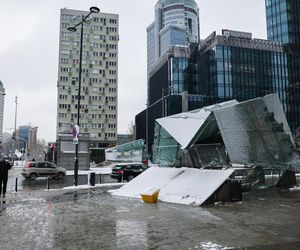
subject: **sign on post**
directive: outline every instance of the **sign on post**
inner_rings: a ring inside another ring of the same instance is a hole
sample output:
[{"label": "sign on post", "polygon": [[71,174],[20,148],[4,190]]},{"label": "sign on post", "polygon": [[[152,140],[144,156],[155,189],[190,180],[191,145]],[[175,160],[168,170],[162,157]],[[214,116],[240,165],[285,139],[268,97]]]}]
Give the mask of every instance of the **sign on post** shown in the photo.
[{"label": "sign on post", "polygon": [[73,140],[73,144],[78,144],[79,131],[79,127],[76,123],[76,125],[74,125],[72,130]]}]

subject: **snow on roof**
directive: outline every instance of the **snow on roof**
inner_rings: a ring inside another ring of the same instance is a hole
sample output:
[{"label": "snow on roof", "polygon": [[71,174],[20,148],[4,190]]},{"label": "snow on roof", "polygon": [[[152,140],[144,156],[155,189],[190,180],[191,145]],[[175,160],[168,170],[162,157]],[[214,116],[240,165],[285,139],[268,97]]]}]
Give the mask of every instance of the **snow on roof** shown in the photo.
[{"label": "snow on roof", "polygon": [[212,105],[201,109],[193,110],[195,111],[186,112],[163,118],[158,119],[155,121],[166,130],[182,147],[182,148],[186,148],[190,143],[205,122],[211,113],[212,111],[220,109],[238,104],[237,100],[233,100],[225,102],[218,104]]},{"label": "snow on roof", "polygon": [[140,194],[147,192],[150,190],[155,190],[159,189],[160,191],[158,199],[165,202],[184,204],[191,204],[200,205],[204,203],[225,181],[234,171],[234,169],[220,170],[207,170],[188,168],[173,168],[151,167],[131,181],[126,184],[118,190],[113,190],[112,195],[136,198],[141,198]]}]

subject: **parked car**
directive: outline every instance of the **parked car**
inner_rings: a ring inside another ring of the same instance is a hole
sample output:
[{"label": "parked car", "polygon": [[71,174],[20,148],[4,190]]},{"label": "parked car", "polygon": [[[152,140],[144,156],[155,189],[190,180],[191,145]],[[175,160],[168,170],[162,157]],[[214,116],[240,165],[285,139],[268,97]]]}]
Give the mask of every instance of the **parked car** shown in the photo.
[{"label": "parked car", "polygon": [[120,182],[123,180],[130,181],[137,176],[147,169],[148,167],[146,166],[142,163],[122,163],[115,165],[112,169],[111,178],[116,179]]},{"label": "parked car", "polygon": [[26,162],[25,166],[22,170],[22,176],[26,178],[31,178],[29,179],[34,180],[38,177],[49,177],[47,176],[54,177],[60,179],[64,178],[66,174],[66,169],[61,167],[59,167],[54,164],[50,162],[43,162],[30,161]]}]

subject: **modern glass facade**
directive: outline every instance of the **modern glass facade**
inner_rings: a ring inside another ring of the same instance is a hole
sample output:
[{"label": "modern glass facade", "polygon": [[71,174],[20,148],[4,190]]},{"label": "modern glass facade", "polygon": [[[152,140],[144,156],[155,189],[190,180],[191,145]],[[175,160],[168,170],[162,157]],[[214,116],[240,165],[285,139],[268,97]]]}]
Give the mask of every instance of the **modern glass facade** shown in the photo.
[{"label": "modern glass facade", "polygon": [[161,63],[151,73],[149,79],[148,99],[149,101],[149,106],[164,96],[172,94],[173,95],[179,95],[186,91],[190,96],[190,94],[195,95],[200,94],[200,87],[197,81],[197,71],[196,62],[194,56],[191,52],[191,49],[185,46],[181,47],[175,46],[169,51],[169,55],[162,58]]},{"label": "modern glass facade", "polygon": [[285,106],[286,114],[290,125],[293,130],[300,127],[300,109],[299,111],[300,102],[300,51],[300,0],[266,0],[266,11],[268,40],[280,41],[284,43],[284,47],[286,54],[286,64],[287,72],[285,76],[289,79],[286,85],[286,96],[281,97]]},{"label": "modern glass facade", "polygon": [[158,0],[155,6],[155,20],[147,29],[147,47],[148,51],[147,56],[147,67],[148,77],[153,68],[159,60],[168,50],[172,45],[186,45],[191,42],[194,43],[199,43],[199,12],[197,4],[194,0]]},{"label": "modern glass facade", "polygon": [[232,99],[236,99],[240,101],[251,99],[259,96],[263,96],[270,93],[277,92],[283,103],[286,103],[286,89],[288,81],[287,60],[286,54],[282,52],[268,51],[234,47],[222,46],[216,46],[210,51],[208,56],[200,56],[201,66],[204,63],[210,64],[210,75],[207,74],[205,68],[199,68],[200,74],[199,74],[201,82],[207,82],[210,84],[205,84],[206,88],[202,88],[202,94],[207,94],[208,91],[210,97],[216,102],[221,102]]},{"label": "modern glass facade", "polygon": [[147,32],[147,74],[149,74],[149,68],[150,70],[155,63],[155,23],[153,22],[149,27],[148,25]]},{"label": "modern glass facade", "polygon": [[300,22],[300,0],[266,0],[266,10],[267,24],[268,40],[281,41],[279,42],[294,44],[300,44],[300,28],[299,30]]},{"label": "modern glass facade", "polygon": [[294,53],[288,55],[288,68],[289,80],[287,90],[286,89],[287,95],[286,99],[287,107],[286,112],[287,118],[291,127],[293,131],[298,128],[299,130],[300,126],[300,54],[294,54]]},{"label": "modern glass facade", "polygon": [[204,46],[199,52],[198,59],[198,82],[200,82],[200,94],[206,96],[203,102],[205,105],[219,103],[228,100],[235,99],[239,101],[243,101],[273,93],[277,93],[279,97],[288,120],[290,126],[293,131],[300,126],[300,84],[298,79],[300,79],[300,57],[296,54],[291,54],[287,52],[282,44],[277,43],[275,44],[271,41],[255,39],[249,39],[247,40],[240,38],[217,36],[212,43],[213,45],[208,48]]},{"label": "modern glass facade", "polygon": [[281,1],[275,0],[277,1],[271,0],[266,0],[266,5],[267,27],[267,31],[268,39],[271,40],[279,41],[285,43],[289,43],[288,19],[287,6],[287,1],[285,0]]},{"label": "modern glass facade", "polygon": [[177,45],[185,45],[186,43],[186,33],[185,29],[176,26],[170,25],[161,31],[160,36],[160,55],[164,55],[170,48],[170,46]]}]

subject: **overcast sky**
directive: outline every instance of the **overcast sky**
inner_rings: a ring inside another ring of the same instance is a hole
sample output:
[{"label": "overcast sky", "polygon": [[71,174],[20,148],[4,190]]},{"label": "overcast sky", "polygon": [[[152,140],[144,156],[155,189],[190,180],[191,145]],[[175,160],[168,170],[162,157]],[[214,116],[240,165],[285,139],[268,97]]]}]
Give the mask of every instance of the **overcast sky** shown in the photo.
[{"label": "overcast sky", "polygon": [[[157,0],[0,0],[0,79],[3,83],[6,90],[4,120],[3,130],[11,133],[14,126],[15,103],[14,98],[18,95],[18,104],[17,126],[25,125],[38,126],[38,137],[51,141],[55,141],[56,121],[58,59],[59,29],[59,10],[65,7],[70,9],[89,10],[89,6],[98,6],[102,12],[119,14],[120,26],[119,57],[119,74],[118,133],[127,133],[129,122],[134,121],[135,115],[145,108],[146,98],[146,28],[154,19],[154,6]],[[202,39],[215,30],[220,34],[223,28],[252,32],[255,38],[266,38],[266,28],[264,0],[196,0],[200,10],[200,35]]]}]

